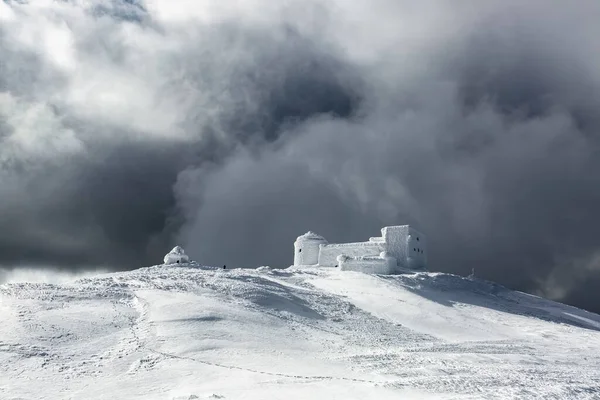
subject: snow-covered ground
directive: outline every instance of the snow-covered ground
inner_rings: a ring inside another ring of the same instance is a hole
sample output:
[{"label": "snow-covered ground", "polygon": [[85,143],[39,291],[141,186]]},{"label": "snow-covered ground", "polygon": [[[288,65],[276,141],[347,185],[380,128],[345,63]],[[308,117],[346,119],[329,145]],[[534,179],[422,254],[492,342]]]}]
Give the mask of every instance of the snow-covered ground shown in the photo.
[{"label": "snow-covered ground", "polygon": [[444,274],[425,273],[394,276],[377,276],[333,270],[302,269],[210,270],[176,267],[153,267],[122,273],[105,274],[60,284],[12,283],[0,287],[0,399],[384,399],[429,398],[506,399],[510,398],[587,399],[600,398],[600,316],[488,283]]}]

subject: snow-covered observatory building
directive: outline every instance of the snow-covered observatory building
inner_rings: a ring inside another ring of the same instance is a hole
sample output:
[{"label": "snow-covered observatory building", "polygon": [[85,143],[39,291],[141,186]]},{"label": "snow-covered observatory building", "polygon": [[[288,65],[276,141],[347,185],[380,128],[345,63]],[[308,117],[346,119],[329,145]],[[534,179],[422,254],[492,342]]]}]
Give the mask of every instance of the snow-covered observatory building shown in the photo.
[{"label": "snow-covered observatory building", "polygon": [[367,242],[362,242],[335,244],[330,244],[321,236],[313,232],[309,232],[297,238],[294,244],[294,266],[308,266],[339,267],[343,270],[348,270],[380,274],[391,274],[406,270],[421,270],[426,268],[427,255],[426,248],[426,239],[424,235],[408,225],[385,227],[381,229],[382,237],[371,237]]}]

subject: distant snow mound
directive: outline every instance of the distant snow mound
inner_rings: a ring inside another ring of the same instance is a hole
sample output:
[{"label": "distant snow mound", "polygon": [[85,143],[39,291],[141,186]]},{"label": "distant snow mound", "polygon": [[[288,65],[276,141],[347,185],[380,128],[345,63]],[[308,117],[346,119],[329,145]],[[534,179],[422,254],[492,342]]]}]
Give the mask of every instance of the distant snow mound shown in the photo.
[{"label": "distant snow mound", "polygon": [[175,246],[169,253],[165,255],[164,260],[164,264],[189,264],[190,260],[183,249],[183,248],[179,246]]}]

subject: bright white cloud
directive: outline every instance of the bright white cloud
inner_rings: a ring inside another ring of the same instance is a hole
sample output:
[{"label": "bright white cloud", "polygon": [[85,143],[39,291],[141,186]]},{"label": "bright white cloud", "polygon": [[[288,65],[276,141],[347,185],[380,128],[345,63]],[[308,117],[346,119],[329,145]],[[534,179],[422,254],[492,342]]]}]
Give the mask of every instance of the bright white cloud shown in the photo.
[{"label": "bright white cloud", "polygon": [[47,104],[40,102],[30,102],[14,97],[9,93],[0,93],[0,119],[4,120],[9,132],[8,136],[0,139],[0,164],[9,167],[24,163],[31,167],[42,162],[51,161],[79,154],[84,151],[84,146],[72,130],[63,126],[61,119]]}]

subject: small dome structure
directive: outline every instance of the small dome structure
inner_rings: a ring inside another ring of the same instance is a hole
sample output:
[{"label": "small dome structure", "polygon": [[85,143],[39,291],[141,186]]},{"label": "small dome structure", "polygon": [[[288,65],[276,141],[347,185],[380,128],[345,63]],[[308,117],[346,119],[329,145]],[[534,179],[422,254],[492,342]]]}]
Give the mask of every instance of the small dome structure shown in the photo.
[{"label": "small dome structure", "polygon": [[319,246],[322,244],[328,244],[327,240],[323,237],[311,231],[310,231],[297,238],[294,244],[295,251],[294,258],[294,266],[309,265],[314,265],[318,264],[319,250]]},{"label": "small dome structure", "polygon": [[176,245],[164,258],[164,264],[187,264],[190,262],[189,258],[185,253],[182,247]]}]

